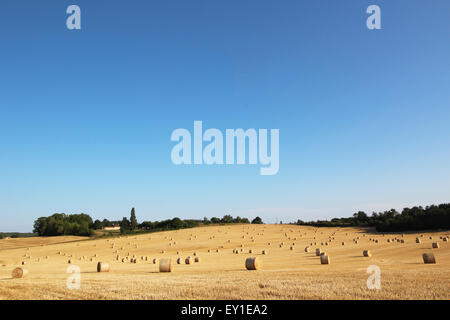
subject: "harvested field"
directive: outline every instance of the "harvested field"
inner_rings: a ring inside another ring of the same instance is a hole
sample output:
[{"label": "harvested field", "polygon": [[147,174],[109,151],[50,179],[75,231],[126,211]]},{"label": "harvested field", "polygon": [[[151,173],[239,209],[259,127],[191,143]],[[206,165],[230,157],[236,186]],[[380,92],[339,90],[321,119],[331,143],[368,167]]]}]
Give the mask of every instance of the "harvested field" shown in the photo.
[{"label": "harvested field", "polygon": [[[439,237],[449,235],[449,231],[411,233],[404,233],[404,243],[386,240],[401,237],[401,234],[383,234],[356,228],[320,228],[284,225],[234,225],[230,226],[213,226],[108,239],[88,240],[77,237],[35,238],[0,240],[0,299],[450,299],[450,246]],[[371,264],[381,268],[381,290],[371,290],[367,288],[367,269]],[[81,286],[79,290],[68,290],[66,283],[69,276],[67,268],[75,265],[81,269]],[[306,253],[304,248],[314,243],[327,243],[326,252],[333,263],[323,265],[313,249]],[[264,266],[261,270],[247,271],[245,263],[248,257],[257,257]],[[172,272],[160,272],[158,263],[154,264],[153,260],[169,259],[174,262]],[[22,265],[22,261],[26,261],[27,277],[14,279],[11,275],[13,269]],[[437,264],[425,264],[422,254],[433,251]],[[185,259],[195,253],[201,257],[201,263],[184,264]],[[109,263],[110,271],[97,273],[98,261]],[[131,263],[132,256],[149,258],[136,263]],[[268,248],[268,242],[276,245],[270,246],[270,254],[263,255],[262,251]],[[361,254],[363,250],[370,250],[372,257],[368,258]],[[232,249],[245,247],[241,254],[234,254]],[[431,242],[439,242],[439,249],[433,249]],[[122,262],[117,256],[131,258]],[[181,258],[182,264],[174,263]],[[419,236],[421,243],[414,241]],[[68,259],[72,259],[72,264],[67,263]],[[296,246],[291,250],[293,241]],[[342,242],[349,243],[343,247]]]}]

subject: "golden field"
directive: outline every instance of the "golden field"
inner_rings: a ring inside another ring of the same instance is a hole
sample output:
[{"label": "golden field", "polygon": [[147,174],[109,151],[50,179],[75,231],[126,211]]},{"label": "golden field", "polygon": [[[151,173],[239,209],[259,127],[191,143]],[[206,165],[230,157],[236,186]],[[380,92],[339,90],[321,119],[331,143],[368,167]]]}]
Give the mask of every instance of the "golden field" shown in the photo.
[{"label": "golden field", "polygon": [[[202,227],[198,228],[95,240],[78,237],[29,238],[0,240],[0,299],[450,299],[450,245],[443,240],[450,232],[446,231],[420,233],[382,234],[359,228],[319,228],[289,225],[228,225]],[[381,289],[369,290],[366,283],[369,276],[366,269],[371,265],[377,265],[381,271]],[[72,274],[67,273],[67,267],[77,265],[81,269],[79,289],[68,289],[67,280]],[[172,273],[160,273],[158,263],[152,263],[154,258],[172,258],[174,263]],[[245,268],[246,257],[258,257],[263,265],[261,270],[249,271]],[[14,268],[20,266],[23,260],[29,273],[25,278],[13,279],[11,273]],[[188,265],[175,263],[178,257],[194,256],[195,251],[201,262]],[[330,258],[330,264],[323,266],[315,252],[315,248],[321,248]],[[422,253],[434,252],[437,264],[423,264]],[[98,261],[110,263],[110,272],[96,273]],[[372,257],[363,257],[363,250],[370,250]],[[433,250],[431,242],[439,243],[439,248]],[[138,263],[129,262],[134,255]],[[310,252],[305,252],[305,246],[310,246]],[[239,249],[239,254],[233,253],[233,249]],[[417,236],[422,243],[415,242]],[[261,250],[268,250],[264,256]]]}]

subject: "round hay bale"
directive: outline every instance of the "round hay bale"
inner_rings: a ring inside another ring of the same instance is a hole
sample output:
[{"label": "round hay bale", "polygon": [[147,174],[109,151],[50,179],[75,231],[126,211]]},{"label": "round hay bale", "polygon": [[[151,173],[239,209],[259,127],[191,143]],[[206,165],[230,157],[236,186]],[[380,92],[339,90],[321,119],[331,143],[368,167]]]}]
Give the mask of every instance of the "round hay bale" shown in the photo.
[{"label": "round hay bale", "polygon": [[449,241],[448,240],[445,236],[442,240],[445,242]]},{"label": "round hay bale", "polygon": [[194,261],[195,263],[199,263],[200,261],[200,257],[196,256],[198,257],[195,257]]},{"label": "round hay bale", "polygon": [[153,259],[153,264],[157,264],[158,263],[158,259],[156,258]]},{"label": "round hay bale", "polygon": [[20,267],[16,267],[12,272],[12,278],[16,278],[14,279],[26,277],[28,274],[28,270]]},{"label": "round hay bale", "polygon": [[254,252],[253,251],[252,249],[249,249],[249,252],[250,254]]},{"label": "round hay bale", "polygon": [[440,243],[434,242],[432,244],[432,248],[439,248],[440,247],[439,244]]},{"label": "round hay bale", "polygon": [[178,258],[177,260],[177,264],[182,264],[183,259],[182,258]]},{"label": "round hay bale", "polygon": [[188,264],[192,264],[192,258],[191,257],[187,257],[185,260],[185,264],[190,265]]},{"label": "round hay bale", "polygon": [[110,271],[110,267],[109,263],[102,262],[98,262],[97,267],[97,272],[108,272]]},{"label": "round hay bale", "polygon": [[262,250],[262,254],[265,255],[269,254],[268,253],[267,250]]},{"label": "round hay bale", "polygon": [[307,247],[305,247],[304,251],[307,252],[309,252],[309,248],[310,249],[307,245]]},{"label": "round hay bale", "polygon": [[416,243],[421,243],[421,240],[418,238],[416,238]]},{"label": "round hay bale", "polygon": [[71,264],[72,262],[72,260],[70,258],[68,261],[68,264]]},{"label": "round hay bale", "polygon": [[24,265],[27,263],[24,261],[23,260],[21,264]]},{"label": "round hay bale", "polygon": [[423,260],[425,264],[436,264],[436,261],[433,253],[424,253],[423,256]]},{"label": "round hay bale", "polygon": [[370,251],[368,250],[364,250],[363,252],[363,256],[366,257],[371,257],[372,255]]},{"label": "round hay bale", "polygon": [[316,248],[316,256],[320,256],[322,251],[321,250],[320,248]]},{"label": "round hay bale", "polygon": [[290,248],[291,252],[292,251],[295,249],[292,245]]},{"label": "round hay bale", "polygon": [[172,272],[172,259],[170,258],[168,259],[161,259],[159,266],[159,271],[162,272]]},{"label": "round hay bale", "polygon": [[245,264],[247,270],[257,270],[261,269],[261,264],[260,260],[256,257],[250,257],[246,259]]},{"label": "round hay bale", "polygon": [[324,254],[320,256],[321,265],[322,264],[330,264],[330,259],[328,255]]}]

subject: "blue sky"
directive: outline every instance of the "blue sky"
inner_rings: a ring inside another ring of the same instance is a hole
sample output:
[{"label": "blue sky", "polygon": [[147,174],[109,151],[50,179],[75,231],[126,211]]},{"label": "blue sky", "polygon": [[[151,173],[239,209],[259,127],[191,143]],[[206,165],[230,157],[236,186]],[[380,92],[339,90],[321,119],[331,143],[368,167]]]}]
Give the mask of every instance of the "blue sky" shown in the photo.
[{"label": "blue sky", "polygon": [[[30,231],[36,218],[57,212],[90,214],[94,218],[122,219],[134,205],[138,220],[160,220],[174,217],[187,218],[220,217],[228,213],[252,218],[259,214],[265,222],[307,220],[349,216],[358,210],[378,211],[409,206],[449,202],[450,188],[450,2],[446,0],[424,1],[415,0],[277,1],[234,0],[230,1],[83,1],[39,1],[3,0],[0,9],[0,231]],[[192,130],[194,120],[202,120],[204,128],[269,128],[280,129],[280,171],[274,176],[259,176],[259,166],[175,166],[171,161],[171,132],[179,127]],[[82,30],[69,31],[66,27],[66,9],[71,3],[81,6]],[[367,30],[365,9],[372,4],[380,5],[382,15],[382,30]]]}]

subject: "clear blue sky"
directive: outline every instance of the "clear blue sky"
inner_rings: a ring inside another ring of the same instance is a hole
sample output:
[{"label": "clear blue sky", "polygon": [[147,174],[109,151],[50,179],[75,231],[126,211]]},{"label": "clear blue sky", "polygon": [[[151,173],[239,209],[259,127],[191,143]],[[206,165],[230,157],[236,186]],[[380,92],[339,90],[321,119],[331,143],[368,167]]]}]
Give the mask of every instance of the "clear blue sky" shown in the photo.
[{"label": "clear blue sky", "polygon": [[[265,222],[307,220],[349,216],[358,210],[375,211],[450,201],[450,1],[384,0],[309,1],[211,0],[167,1],[1,0],[0,10],[0,231],[30,231],[36,218],[57,212],[90,214],[94,218],[122,219],[134,205],[138,220],[160,220],[174,217],[187,218],[220,217],[227,213],[252,218],[259,214]],[[259,166],[175,166],[171,161],[171,132],[178,127],[192,129],[194,120],[202,120],[205,128],[280,128],[280,170],[276,176],[259,176]],[[80,5],[82,12],[82,31],[69,31],[66,27],[66,8],[71,4]],[[366,27],[366,8],[371,4],[380,5],[382,12],[382,30],[369,31]]]}]

